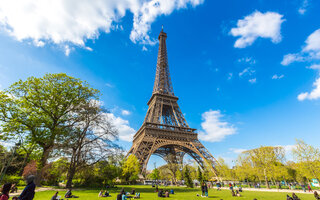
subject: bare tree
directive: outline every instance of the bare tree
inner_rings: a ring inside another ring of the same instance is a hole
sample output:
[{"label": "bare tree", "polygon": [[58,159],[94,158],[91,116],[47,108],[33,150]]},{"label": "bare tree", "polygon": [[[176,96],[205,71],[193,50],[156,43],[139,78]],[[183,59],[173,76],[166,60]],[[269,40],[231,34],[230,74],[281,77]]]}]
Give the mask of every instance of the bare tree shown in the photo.
[{"label": "bare tree", "polygon": [[70,162],[67,174],[67,182],[66,187],[72,187],[72,181],[75,174],[77,170],[85,166],[92,165],[102,160],[107,158],[111,154],[115,152],[115,149],[119,148],[113,141],[117,138],[118,134],[116,130],[111,123],[108,117],[108,112],[101,108],[99,101],[92,101],[85,104],[83,104],[76,115],[80,116],[80,120],[70,126],[70,130],[71,134],[68,134],[68,138],[65,143],[62,143],[62,147],[63,151],[69,158]]}]

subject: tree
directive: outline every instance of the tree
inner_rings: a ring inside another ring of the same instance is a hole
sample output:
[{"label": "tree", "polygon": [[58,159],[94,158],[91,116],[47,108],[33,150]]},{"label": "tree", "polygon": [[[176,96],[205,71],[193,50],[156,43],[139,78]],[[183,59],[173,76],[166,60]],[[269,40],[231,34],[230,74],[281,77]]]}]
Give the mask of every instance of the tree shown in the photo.
[{"label": "tree", "polygon": [[219,175],[221,179],[226,180],[232,180],[233,178],[232,171],[229,167],[225,162],[223,158],[218,158],[219,166],[217,166],[216,170],[217,170]]},{"label": "tree", "polygon": [[199,178],[197,178],[201,185],[203,181],[203,176],[202,172],[200,168],[200,166],[198,166],[198,172],[197,170],[198,174],[197,172],[198,177]]},{"label": "tree", "polygon": [[126,160],[123,165],[122,170],[122,176],[126,182],[130,182],[128,183],[134,182],[138,179],[138,175],[140,171],[140,164],[135,155],[131,154]]},{"label": "tree", "polygon": [[31,140],[39,146],[42,151],[38,168],[38,175],[37,182],[39,185],[42,175],[42,168],[46,165],[47,161],[55,146],[65,139],[69,132],[67,131],[78,119],[78,115],[79,105],[82,105],[89,101],[98,99],[98,91],[90,87],[87,83],[80,80],[61,73],[62,74],[47,74],[41,78],[30,77],[25,81],[20,80],[9,87],[7,90],[0,92],[0,119],[2,122],[3,132],[6,137],[14,136],[17,133],[22,133],[29,136]]},{"label": "tree", "polygon": [[107,114],[104,110],[100,108],[100,102],[96,101],[91,101],[79,106],[78,117],[79,115],[80,120],[72,126],[69,130],[70,134],[68,134],[67,138],[63,147],[65,153],[70,156],[70,162],[67,175],[67,182],[66,187],[71,188],[72,184],[72,180],[77,170],[82,167],[89,165],[92,165],[100,161],[105,159],[113,153],[115,148],[119,147],[111,141],[117,138],[117,132],[111,124]]},{"label": "tree", "polygon": [[274,166],[284,161],[284,157],[285,155],[283,147],[274,147],[268,146],[270,147],[263,147],[262,145],[262,147],[250,150],[243,152],[243,153],[245,157],[255,169],[257,169],[259,174],[263,175],[268,189],[269,188],[270,188],[269,182],[269,178],[272,177],[272,174],[275,169]]},{"label": "tree", "polygon": [[319,162],[320,157],[320,153],[319,149],[307,144],[302,140],[296,140],[296,144],[294,149],[292,150],[294,158],[299,162],[298,168],[302,168],[300,170],[308,179],[315,178],[319,180],[320,172],[320,160]]},{"label": "tree", "polygon": [[190,173],[189,166],[187,165],[185,166],[184,175],[184,180],[187,187],[193,188],[194,184],[193,186],[193,182],[191,178]]},{"label": "tree", "polygon": [[153,180],[158,180],[160,177],[160,173],[158,169],[156,168],[155,167],[150,175],[150,178]]}]

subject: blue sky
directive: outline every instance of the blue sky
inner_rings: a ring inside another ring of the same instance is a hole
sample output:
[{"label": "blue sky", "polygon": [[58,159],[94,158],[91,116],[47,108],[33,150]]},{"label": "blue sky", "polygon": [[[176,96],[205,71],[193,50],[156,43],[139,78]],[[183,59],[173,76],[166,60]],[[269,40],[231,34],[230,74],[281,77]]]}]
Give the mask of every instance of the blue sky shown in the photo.
[{"label": "blue sky", "polygon": [[[28,0],[18,3],[13,0],[0,1],[0,89],[4,89],[16,81],[32,76],[41,76],[47,73],[56,73],[63,72],[87,81],[102,92],[101,99],[106,107],[111,111],[110,118],[120,130],[120,143],[127,151],[131,145],[130,138],[141,125],[147,110],[147,102],[151,96],[155,74],[158,45],[156,40],[163,24],[168,37],[167,44],[169,63],[174,92],[180,99],[179,104],[190,126],[198,129],[200,139],[215,157],[224,157],[230,165],[242,150],[258,147],[262,145],[281,145],[290,150],[296,138],[304,140],[312,145],[319,146],[316,139],[320,129],[320,80],[319,76],[320,64],[320,2],[315,0],[240,0],[211,1],[207,0],[125,0],[113,1],[101,0],[93,2],[86,0],[81,1],[55,2],[46,1],[36,4]],[[153,162],[161,163],[154,156],[148,165],[153,167]]]}]

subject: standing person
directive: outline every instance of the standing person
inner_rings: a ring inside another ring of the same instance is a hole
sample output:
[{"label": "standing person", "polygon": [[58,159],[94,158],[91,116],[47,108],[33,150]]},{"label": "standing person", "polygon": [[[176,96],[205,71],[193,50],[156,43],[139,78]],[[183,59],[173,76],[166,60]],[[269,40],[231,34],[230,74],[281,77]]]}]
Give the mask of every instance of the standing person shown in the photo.
[{"label": "standing person", "polygon": [[308,187],[308,191],[311,192],[312,192],[312,190],[310,184],[308,184],[307,187]]},{"label": "standing person", "polygon": [[204,184],[205,183],[201,184],[201,192],[202,192],[201,196],[203,197],[205,195],[204,192],[205,194],[204,188]]},{"label": "standing person", "polygon": [[11,183],[7,183],[3,185],[1,189],[0,200],[8,200],[9,198],[9,193],[12,185]]},{"label": "standing person", "polygon": [[306,192],[306,189],[304,184],[302,184],[301,187],[304,192]]},{"label": "standing person", "polygon": [[31,176],[28,176],[26,180],[27,184],[27,185],[22,192],[18,198],[20,200],[32,200],[34,198],[36,185],[35,185],[34,181],[35,177],[34,175],[29,175]]},{"label": "standing person", "polygon": [[204,182],[204,192],[206,197],[208,197],[208,187]]}]

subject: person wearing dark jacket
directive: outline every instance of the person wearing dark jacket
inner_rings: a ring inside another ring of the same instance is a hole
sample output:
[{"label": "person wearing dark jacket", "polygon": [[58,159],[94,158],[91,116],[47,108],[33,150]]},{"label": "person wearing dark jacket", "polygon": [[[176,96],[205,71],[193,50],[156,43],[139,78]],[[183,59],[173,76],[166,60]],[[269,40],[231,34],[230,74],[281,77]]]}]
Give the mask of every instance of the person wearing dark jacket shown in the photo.
[{"label": "person wearing dark jacket", "polygon": [[36,186],[34,182],[35,176],[31,175],[29,176],[28,176],[26,180],[27,184],[27,185],[22,192],[18,198],[20,200],[31,200],[33,199],[35,194],[35,190]]},{"label": "person wearing dark jacket", "polygon": [[158,197],[164,197],[163,190],[164,189],[160,189],[158,193]]}]

